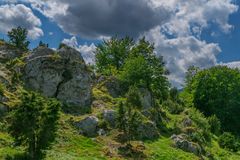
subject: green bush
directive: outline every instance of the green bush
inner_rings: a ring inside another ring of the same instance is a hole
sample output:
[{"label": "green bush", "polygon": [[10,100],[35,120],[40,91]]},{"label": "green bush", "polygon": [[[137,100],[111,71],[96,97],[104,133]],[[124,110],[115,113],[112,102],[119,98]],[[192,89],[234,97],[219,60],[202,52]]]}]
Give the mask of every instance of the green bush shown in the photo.
[{"label": "green bush", "polygon": [[184,109],[184,107],[182,105],[172,101],[173,100],[168,100],[163,102],[163,106],[172,114],[177,114],[181,113]]},{"label": "green bush", "polygon": [[210,126],[207,119],[205,118],[203,114],[196,109],[194,108],[190,108],[187,110],[183,112],[193,121],[194,125],[192,126],[197,128],[196,132],[191,135],[190,138],[195,142],[197,142],[201,144],[205,144],[209,142],[210,142],[211,138],[210,131]]},{"label": "green bush", "polygon": [[217,115],[214,115],[207,118],[208,120],[208,124],[209,122],[211,132],[217,135],[218,134],[219,134],[221,128],[221,124],[220,120],[215,116]]},{"label": "green bush", "polygon": [[240,148],[239,141],[234,135],[229,132],[224,132],[219,138],[218,142],[220,146],[220,147],[228,149],[235,152],[239,150]]}]

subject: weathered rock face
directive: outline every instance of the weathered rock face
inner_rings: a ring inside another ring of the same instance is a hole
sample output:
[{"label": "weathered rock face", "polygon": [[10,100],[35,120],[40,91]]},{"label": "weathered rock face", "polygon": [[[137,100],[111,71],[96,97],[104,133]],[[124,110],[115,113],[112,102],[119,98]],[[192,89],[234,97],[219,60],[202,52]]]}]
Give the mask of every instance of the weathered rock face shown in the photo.
[{"label": "weathered rock face", "polygon": [[86,108],[90,106],[91,100],[91,81],[90,72],[88,71],[83,59],[78,51],[69,47],[64,47],[59,50],[55,51],[51,49],[44,47],[37,47],[26,59],[26,65],[24,71],[24,79],[26,87],[39,92],[48,97],[54,97],[66,104],[72,106],[80,107],[87,110]]},{"label": "weathered rock face", "polygon": [[110,124],[111,127],[115,127],[116,125],[117,114],[116,111],[112,110],[104,110],[102,114],[103,114],[103,119]]},{"label": "weathered rock face", "polygon": [[11,59],[13,59],[17,57],[21,54],[21,51],[13,47],[12,47],[4,42],[3,41],[1,45],[0,43],[0,62],[5,62]]},{"label": "weathered rock face", "polygon": [[[11,76],[10,78],[11,72],[5,68],[3,64],[0,63],[0,85],[5,85],[3,86],[8,87],[11,82]],[[0,117],[2,113],[3,114],[9,109],[2,103],[6,101],[6,97],[4,97],[3,93],[2,95],[2,91],[0,88]]]},{"label": "weathered rock face", "polygon": [[92,137],[97,135],[97,129],[98,123],[99,121],[97,117],[93,116],[89,116],[79,122],[76,123],[76,127],[79,128],[80,134],[82,134],[89,137]]},{"label": "weathered rock face", "polygon": [[98,78],[96,83],[98,83],[104,86],[107,90],[110,96],[113,96],[111,97],[115,98],[119,97],[122,93],[122,89],[120,85],[120,81],[115,77],[114,76],[106,77],[102,76]]},{"label": "weathered rock face", "polygon": [[140,99],[144,110],[148,110],[148,109],[152,108],[152,97],[150,91],[148,91],[148,90],[144,88],[140,88],[139,90],[140,94]]},{"label": "weathered rock face", "polygon": [[137,139],[154,139],[158,137],[159,135],[158,129],[157,128],[155,124],[151,121],[146,121],[148,122],[144,122],[140,124],[139,125],[137,128]]},{"label": "weathered rock face", "polygon": [[194,153],[196,155],[200,155],[201,151],[201,149],[199,145],[195,143],[191,142],[185,139],[187,138],[183,136],[185,135],[175,135],[175,134],[171,136],[171,138],[174,142],[174,144],[176,147],[188,152]]}]

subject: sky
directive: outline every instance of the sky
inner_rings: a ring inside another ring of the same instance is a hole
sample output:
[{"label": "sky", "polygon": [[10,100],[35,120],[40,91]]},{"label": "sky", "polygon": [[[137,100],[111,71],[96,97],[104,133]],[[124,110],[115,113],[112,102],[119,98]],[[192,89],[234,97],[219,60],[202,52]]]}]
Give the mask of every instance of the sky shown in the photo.
[{"label": "sky", "polygon": [[184,77],[188,67],[193,65],[202,68],[206,68],[217,65],[227,65],[231,67],[240,67],[240,0],[139,0],[41,0],[0,0],[0,38],[7,39],[6,33],[14,27],[21,26],[28,29],[28,37],[31,43],[30,48],[35,48],[38,44],[40,40],[48,44],[52,48],[57,48],[60,43],[65,43],[75,48],[80,52],[87,63],[94,63],[94,52],[97,44],[102,42],[103,39],[108,39],[112,36],[120,36],[118,37],[130,36],[137,40],[142,37],[145,36],[148,41],[155,44],[155,51],[158,56],[163,56],[167,67],[170,72],[169,78],[173,85],[178,87],[184,85]]}]

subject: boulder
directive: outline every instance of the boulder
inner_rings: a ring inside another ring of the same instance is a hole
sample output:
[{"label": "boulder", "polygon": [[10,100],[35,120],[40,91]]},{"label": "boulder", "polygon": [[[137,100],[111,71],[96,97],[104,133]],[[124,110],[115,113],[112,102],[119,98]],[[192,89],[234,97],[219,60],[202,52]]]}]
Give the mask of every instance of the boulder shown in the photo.
[{"label": "boulder", "polygon": [[115,122],[116,124],[117,115],[116,111],[112,110],[104,110],[102,114],[103,115],[103,119],[110,124],[111,127],[115,127],[116,126]]},{"label": "boulder", "polygon": [[139,90],[140,94],[140,98],[143,108],[143,110],[148,110],[152,108],[152,97],[150,91],[144,88],[140,88]]},{"label": "boulder", "polygon": [[26,58],[26,64],[24,70],[24,74],[23,78],[25,82],[26,87],[33,90],[37,91],[48,97],[53,97],[58,99],[69,106],[79,107],[84,111],[89,110],[91,102],[91,74],[86,65],[80,53],[74,49],[69,47],[65,47],[55,51],[46,47],[39,47],[34,49],[32,53]]},{"label": "boulder", "polygon": [[136,133],[137,135],[136,134],[137,139],[154,139],[158,137],[159,137],[159,132],[154,122],[150,121],[145,121],[147,122],[143,122],[138,125]]},{"label": "boulder", "polygon": [[97,128],[98,124],[99,121],[97,117],[93,116],[89,116],[80,121],[76,123],[76,126],[79,130],[80,134],[82,134],[88,137],[93,137],[97,135],[97,130],[98,132]]},{"label": "boulder", "polygon": [[113,76],[108,77],[100,76],[97,81],[97,83],[101,83],[103,87],[104,86],[107,90],[107,91],[111,97],[112,96],[114,98],[116,98],[120,96],[121,95],[122,89],[120,85],[120,81],[117,78]]},{"label": "boulder", "polygon": [[171,138],[174,142],[174,146],[188,152],[194,153],[196,155],[200,155],[201,151],[201,147],[196,143],[188,141],[186,138],[187,136],[183,134],[177,135],[176,136],[175,134],[171,136]]},{"label": "boulder", "polygon": [[184,118],[182,122],[182,123],[184,127],[188,127],[192,126],[192,122],[193,123],[191,119],[187,117],[188,118]]}]

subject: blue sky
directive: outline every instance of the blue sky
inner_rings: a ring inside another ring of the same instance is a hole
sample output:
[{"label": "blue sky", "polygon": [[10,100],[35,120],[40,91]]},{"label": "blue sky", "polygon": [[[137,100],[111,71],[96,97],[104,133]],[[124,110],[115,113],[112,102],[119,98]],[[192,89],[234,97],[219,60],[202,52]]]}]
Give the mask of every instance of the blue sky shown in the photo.
[{"label": "blue sky", "polygon": [[81,52],[86,62],[94,63],[94,55],[95,45],[101,42],[102,38],[107,39],[113,36],[118,36],[123,37],[127,35],[137,39],[143,36],[148,40],[155,44],[156,54],[163,56],[166,63],[166,67],[170,70],[171,74],[169,78],[174,85],[178,86],[183,83],[184,75],[189,66],[194,65],[203,68],[209,67],[223,63],[227,65],[229,64],[240,65],[240,0],[191,0],[187,1],[177,0],[139,0],[135,1],[129,0],[114,0],[110,1],[106,0],[82,0],[80,1],[72,0],[0,0],[0,38],[6,39],[6,35],[7,31],[16,26],[22,26],[27,28],[29,32],[30,47],[31,49],[37,46],[40,40],[49,44],[50,48],[57,48],[59,43],[63,42],[75,48]]},{"label": "blue sky", "polygon": [[[228,34],[218,33],[218,35],[216,36],[211,36],[211,32],[217,30],[216,27],[212,26],[208,29],[203,33],[202,38],[209,42],[212,42],[219,43],[220,47],[221,47],[222,51],[217,57],[217,58],[219,62],[223,62],[240,61],[240,10],[237,11],[229,16],[229,23],[234,26],[234,29]],[[236,1],[235,3],[239,6],[240,6],[240,1]]]}]

